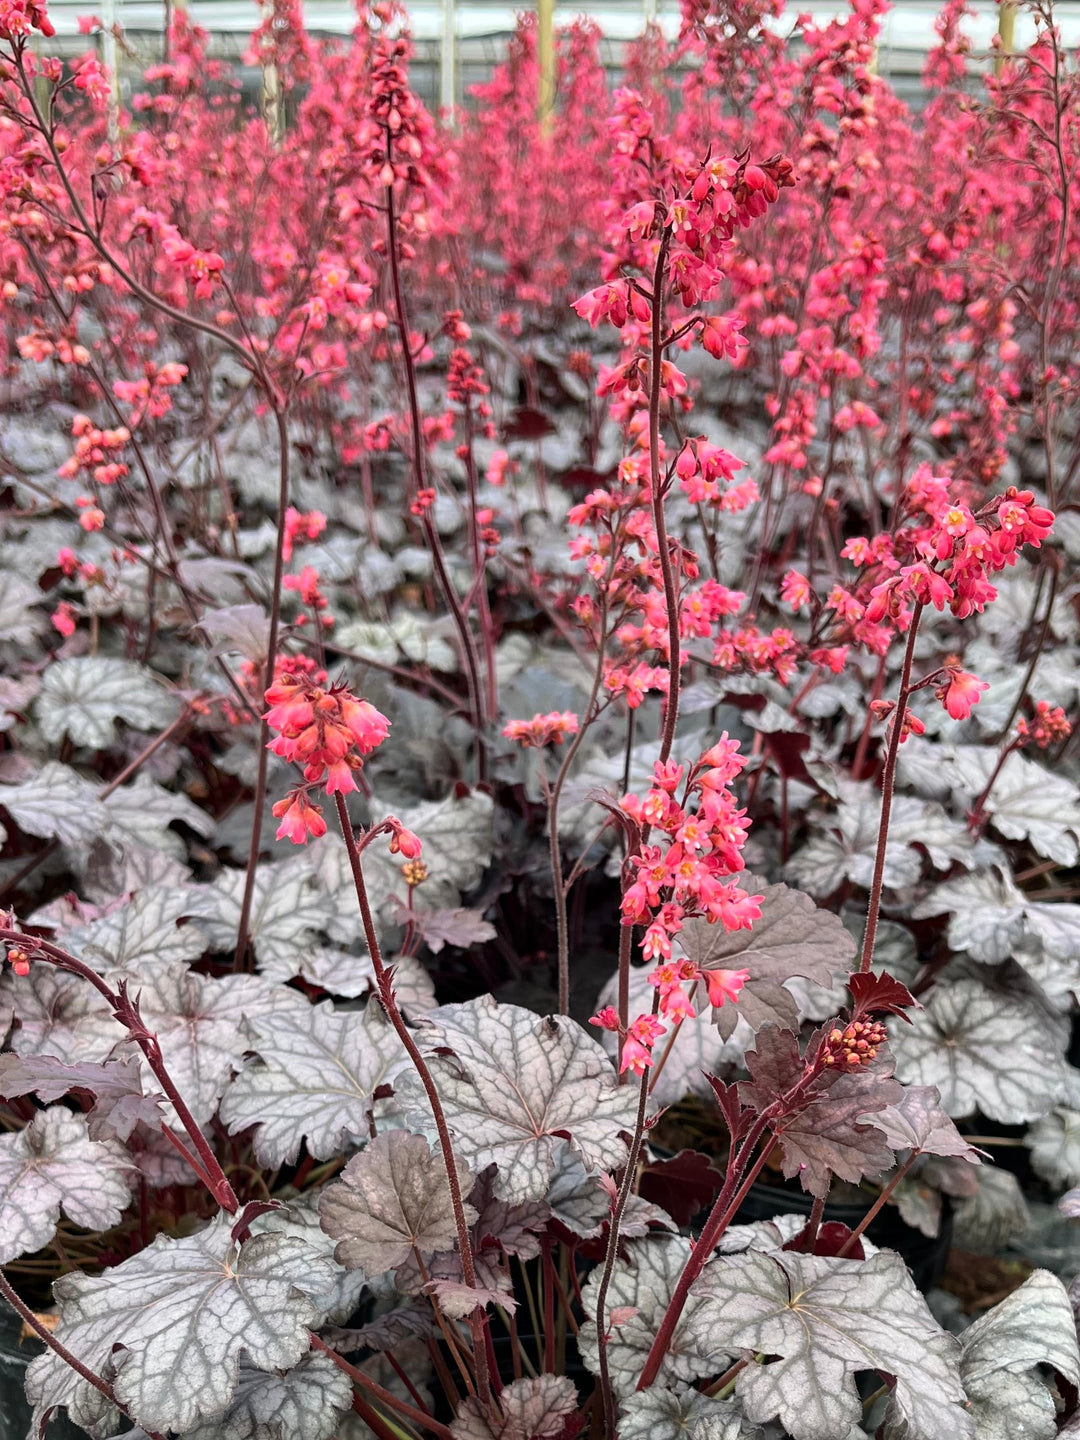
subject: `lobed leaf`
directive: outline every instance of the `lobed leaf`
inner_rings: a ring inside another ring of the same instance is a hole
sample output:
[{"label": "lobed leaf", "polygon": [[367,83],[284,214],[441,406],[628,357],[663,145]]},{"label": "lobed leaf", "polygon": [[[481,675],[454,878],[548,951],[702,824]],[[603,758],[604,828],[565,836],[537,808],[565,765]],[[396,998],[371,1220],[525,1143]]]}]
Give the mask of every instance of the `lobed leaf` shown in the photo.
[{"label": "lobed leaf", "polygon": [[1080,1353],[1069,1295],[1061,1281],[1045,1270],[1036,1270],[1016,1291],[980,1317],[962,1334],[960,1372],[970,1401],[979,1440],[1011,1440],[1022,1434],[1026,1440],[1053,1440],[1058,1428],[1056,1407],[1050,1389],[1037,1372],[1044,1365],[1075,1386],[1080,1385]]},{"label": "lobed leaf", "polygon": [[964,1408],[965,1396],[959,1373],[959,1344],[938,1326],[900,1258],[884,1251],[864,1262],[779,1251],[769,1254],[751,1250],[739,1255],[713,1257],[693,1289],[701,1303],[695,1323],[720,1348],[763,1355],[740,1373],[735,1388],[749,1418],[756,1422],[778,1421],[794,1440],[847,1440],[863,1414],[854,1376],[865,1370],[894,1377],[889,1409],[893,1421],[908,1426],[912,1435],[974,1440],[974,1427]]},{"label": "lobed leaf", "polygon": [[454,1440],[552,1440],[565,1432],[568,1420],[575,1414],[578,1403],[577,1391],[572,1380],[565,1376],[543,1374],[535,1377],[520,1379],[504,1387],[498,1397],[498,1417],[489,1419],[473,1396],[466,1399],[450,1427]]},{"label": "lobed leaf", "polygon": [[[237,1392],[241,1355],[258,1371],[284,1370],[297,1365],[309,1347],[308,1327],[318,1314],[312,1298],[333,1280],[333,1269],[303,1240],[278,1234],[260,1234],[238,1246],[231,1236],[232,1217],[221,1214],[197,1234],[181,1238],[160,1236],[143,1251],[96,1277],[73,1273],[56,1280],[53,1291],[59,1305],[58,1339],[89,1367],[112,1381],[116,1397],[145,1429],[184,1432],[226,1415]],[[51,1351],[32,1361],[25,1381],[37,1422],[52,1406],[65,1405],[73,1422],[90,1428],[106,1418],[109,1402]]]},{"label": "lobed leaf", "polygon": [[[337,1242],[335,1258],[349,1269],[361,1268],[372,1276],[399,1267],[412,1258],[414,1250],[425,1256],[454,1247],[457,1233],[450,1189],[440,1153],[434,1154],[424,1137],[395,1129],[376,1138],[346,1165],[339,1182],[324,1190],[318,1203],[322,1228]],[[474,1179],[464,1161],[457,1160],[456,1175],[463,1196],[468,1194]],[[473,1224],[478,1216],[472,1206],[464,1205],[467,1224]]]},{"label": "lobed leaf", "polygon": [[360,1011],[336,1012],[330,1001],[314,1006],[304,1005],[247,1022],[248,1047],[257,1055],[232,1081],[221,1102],[220,1117],[232,1135],[255,1125],[253,1143],[258,1164],[274,1167],[295,1162],[302,1143],[316,1160],[330,1159],[368,1134],[375,1090],[393,1081],[407,1057],[400,1041],[375,1003]]},{"label": "lobed leaf", "polygon": [[[619,1087],[604,1050],[569,1017],[540,1017],[522,1007],[498,1004],[488,995],[462,1004],[442,1006],[422,1021],[419,1030],[457,1148],[474,1171],[497,1164],[496,1195],[512,1204],[544,1198],[554,1166],[553,1146],[565,1135],[589,1168],[613,1170],[626,1158],[626,1144],[619,1132],[633,1130],[637,1101],[632,1087]],[[398,1088],[399,1102],[430,1131],[433,1125],[422,1085],[414,1074],[405,1074]]]},{"label": "lobed leaf", "polygon": [[1023,997],[992,992],[974,979],[938,982],[929,997],[923,1010],[912,1015],[910,1025],[892,1025],[891,1038],[899,1078],[908,1084],[937,1086],[945,1112],[955,1117],[969,1116],[977,1109],[990,1118],[1010,1124],[1034,1120],[1047,1113],[1064,1092],[1065,1076],[1058,1038],[1042,1013]]},{"label": "lobed leaf", "polygon": [[132,1168],[130,1159],[115,1139],[96,1140],[89,1137],[86,1118],[59,1105],[38,1112],[25,1129],[0,1135],[0,1265],[43,1248],[54,1238],[61,1211],[75,1224],[94,1231],[107,1230],[118,1223],[131,1198],[126,1176]]},{"label": "lobed leaf", "polygon": [[782,884],[768,885],[753,876],[741,876],[739,885],[750,894],[762,894],[761,915],[750,930],[728,931],[699,919],[685,922],[679,938],[689,958],[703,969],[747,969],[750,975],[735,1005],[726,1005],[712,1012],[724,1038],[731,1034],[740,1015],[756,1030],[768,1022],[793,1026],[798,1022],[794,999],[782,988],[783,982],[797,975],[826,987],[847,970],[855,951],[854,940],[838,916],[817,907],[809,895]]},{"label": "lobed leaf", "polygon": [[44,672],[41,691],[35,703],[35,713],[43,740],[56,745],[68,736],[75,744],[104,750],[115,740],[115,722],[119,719],[138,731],[154,731],[165,727],[178,715],[178,703],[146,667],[118,658],[85,656],[55,661]]}]

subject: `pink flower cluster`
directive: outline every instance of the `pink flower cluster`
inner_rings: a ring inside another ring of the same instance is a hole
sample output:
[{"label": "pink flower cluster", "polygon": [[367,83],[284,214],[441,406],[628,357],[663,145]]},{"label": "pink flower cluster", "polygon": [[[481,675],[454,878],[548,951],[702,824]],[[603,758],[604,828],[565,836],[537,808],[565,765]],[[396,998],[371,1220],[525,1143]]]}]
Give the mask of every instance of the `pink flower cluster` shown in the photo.
[{"label": "pink flower cluster", "polygon": [[325,529],[327,521],[326,515],[316,509],[307,513],[303,513],[290,505],[286,511],[284,529],[283,557],[286,562],[291,561],[296,541],[313,541],[319,537]]},{"label": "pink flower cluster", "polygon": [[915,473],[904,496],[914,522],[896,531],[891,546],[880,543],[887,537],[878,536],[877,555],[868,554],[857,542],[849,542],[844,553],[854,560],[879,558],[883,569],[895,572],[872,586],[862,617],[871,626],[889,618],[901,629],[906,628],[910,605],[915,602],[942,610],[948,608],[960,619],[982,610],[998,593],[988,577],[1015,563],[1020,549],[1026,544],[1038,549],[1055,523],[1052,511],[1035,504],[1034,493],[1011,488],[975,512],[951,498],[949,481],[924,466]]},{"label": "pink flower cluster", "polygon": [[[744,869],[741,853],[749,827],[745,811],[738,808],[730,786],[745,764],[735,742],[724,733],[687,772],[685,766],[669,761],[654,765],[654,786],[643,796],[627,794],[620,807],[638,829],[641,842],[628,861],[635,876],[622,895],[622,924],[645,926],[642,948],[644,959],[660,962],[647,978],[658,991],[657,1014],[638,1016],[622,1039],[622,1068],[639,1072],[652,1063],[651,1048],[669,1021],[676,1025],[693,1016],[692,992],[703,981],[711,1004],[717,1006],[735,998],[749,974],[745,971],[707,970],[673,954],[673,941],[688,918],[702,918],[730,930],[750,928],[759,917],[761,896],[749,895],[728,878]],[[618,1021],[610,1007],[593,1019],[602,1028],[618,1029]],[[648,844],[648,835],[654,828],[663,834],[661,844]]]},{"label": "pink flower cluster", "polygon": [[[306,786],[297,788],[274,806],[273,814],[282,821],[276,836],[304,844],[309,835],[318,837],[327,830],[320,808],[307,800],[307,788],[320,784],[328,795],[356,791],[355,773],[362,767],[363,761],[387,736],[391,723],[368,702],[354,698],[344,684],[324,689],[300,673],[281,673],[264,696],[270,707],[263,718],[277,734],[267,747],[286,760],[302,766]],[[409,840],[398,847],[408,855]]]},{"label": "pink flower cluster", "polygon": [[128,474],[128,467],[116,457],[130,441],[131,435],[129,428],[99,429],[85,414],[77,414],[72,423],[72,433],[76,438],[75,453],[59,467],[58,474],[63,478],[73,478],[83,471],[98,484],[109,485]]},{"label": "pink flower cluster", "polygon": [[1072,727],[1061,706],[1054,707],[1049,701],[1038,701],[1035,707],[1035,714],[1031,721],[1024,718],[1019,719],[1016,726],[1017,738],[1021,746],[1033,742],[1039,749],[1046,749],[1052,744],[1058,743],[1068,738],[1072,732]]},{"label": "pink flower cluster", "polygon": [[518,719],[509,721],[501,732],[504,737],[521,744],[523,748],[542,748],[550,744],[561,745],[566,737],[578,733],[579,723],[577,715],[570,711],[558,712],[553,711],[546,714],[536,714],[530,720]]}]

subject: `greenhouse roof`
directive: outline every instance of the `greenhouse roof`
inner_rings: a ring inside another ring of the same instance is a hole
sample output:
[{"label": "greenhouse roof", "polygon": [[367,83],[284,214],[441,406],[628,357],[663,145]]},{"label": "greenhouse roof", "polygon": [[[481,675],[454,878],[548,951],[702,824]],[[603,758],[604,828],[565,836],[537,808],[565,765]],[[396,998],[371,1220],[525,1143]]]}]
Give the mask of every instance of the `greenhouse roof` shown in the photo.
[{"label": "greenhouse roof", "polygon": [[[935,40],[934,19],[940,7],[934,0],[909,0],[893,7],[883,20],[881,47],[882,68],[918,69]],[[608,40],[628,40],[640,33],[646,13],[654,14],[663,29],[676,32],[680,7],[671,0],[636,5],[622,0],[587,0],[586,4],[556,3],[556,20],[564,23],[582,14],[594,20]],[[451,0],[457,37],[465,39],[505,35],[513,30],[517,13],[523,8],[497,0],[472,0],[455,4]],[[249,33],[259,21],[259,6],[252,0],[190,0],[189,11],[194,21],[212,33]],[[356,13],[347,0],[310,0],[303,6],[307,25],[314,33],[345,34],[352,29]],[[115,17],[124,29],[133,32],[161,31],[165,9],[161,0],[112,0]],[[446,12],[442,0],[416,0],[407,6],[417,41],[438,40],[442,36]],[[998,6],[991,0],[976,0],[977,15],[965,23],[976,50],[987,49],[997,28]],[[77,33],[77,16],[96,9],[91,0],[53,0],[48,9],[60,35]],[[1056,6],[1063,39],[1068,47],[1080,45],[1080,0]],[[788,7],[791,16],[804,11],[823,21],[846,12],[847,7],[836,0],[810,0]],[[1016,21],[1016,46],[1028,45],[1034,34],[1034,21],[1023,13]]]}]

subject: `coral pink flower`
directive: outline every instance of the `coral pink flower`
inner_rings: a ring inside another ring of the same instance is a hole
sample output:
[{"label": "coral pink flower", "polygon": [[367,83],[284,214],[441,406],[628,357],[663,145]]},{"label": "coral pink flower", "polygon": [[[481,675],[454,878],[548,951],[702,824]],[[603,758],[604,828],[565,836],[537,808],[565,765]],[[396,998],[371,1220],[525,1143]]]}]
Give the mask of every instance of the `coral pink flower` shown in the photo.
[{"label": "coral pink flower", "polygon": [[958,720],[967,718],[970,714],[972,707],[979,702],[982,693],[988,689],[989,685],[971,674],[958,669],[949,671],[949,681],[938,689],[937,694],[951,717]]},{"label": "coral pink flower", "polygon": [[517,719],[509,721],[501,733],[506,738],[519,743],[525,748],[541,748],[552,743],[560,746],[566,737],[577,733],[579,729],[578,717],[571,711],[535,714],[530,720]]},{"label": "coral pink flower", "polygon": [[326,833],[327,827],[320,807],[311,804],[302,790],[297,790],[272,806],[272,814],[282,821],[276,833],[276,839],[287,838],[295,844],[305,844],[310,836],[315,839]]},{"label": "coral pink flower", "polygon": [[735,1002],[749,977],[748,969],[731,970],[722,968],[702,970],[701,977],[706,985],[710,1004],[716,1009],[728,1001]]}]

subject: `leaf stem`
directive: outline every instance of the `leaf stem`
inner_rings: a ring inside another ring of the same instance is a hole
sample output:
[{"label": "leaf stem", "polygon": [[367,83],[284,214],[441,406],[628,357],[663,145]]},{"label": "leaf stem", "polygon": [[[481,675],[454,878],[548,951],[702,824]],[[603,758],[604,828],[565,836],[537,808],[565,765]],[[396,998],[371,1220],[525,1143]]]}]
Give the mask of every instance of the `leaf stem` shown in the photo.
[{"label": "leaf stem", "polygon": [[142,1052],[152,1072],[172,1104],[177,1116],[192,1142],[199,1158],[201,1169],[197,1172],[219,1205],[233,1215],[239,1208],[239,1202],[217,1158],[168,1072],[157,1038],[147,1027],[139,1011],[137,998],[133,1001],[123,980],[115,992],[94,970],[52,942],[6,927],[0,927],[0,942],[23,947],[29,951],[31,960],[40,959],[77,976],[93,986],[106,1001],[117,1021],[125,1027]]},{"label": "leaf stem", "polygon": [[917,1149],[912,1151],[908,1158],[896,1171],[857,1226],[847,1238],[837,1253],[838,1258],[845,1257],[865,1232],[900,1184],[921,1152]]},{"label": "leaf stem", "polygon": [[451,1430],[421,1409],[398,1397],[380,1385],[371,1377],[348,1362],[314,1332],[309,1332],[312,1348],[325,1355],[354,1382],[380,1403],[394,1409],[441,1440],[452,1440]]}]

